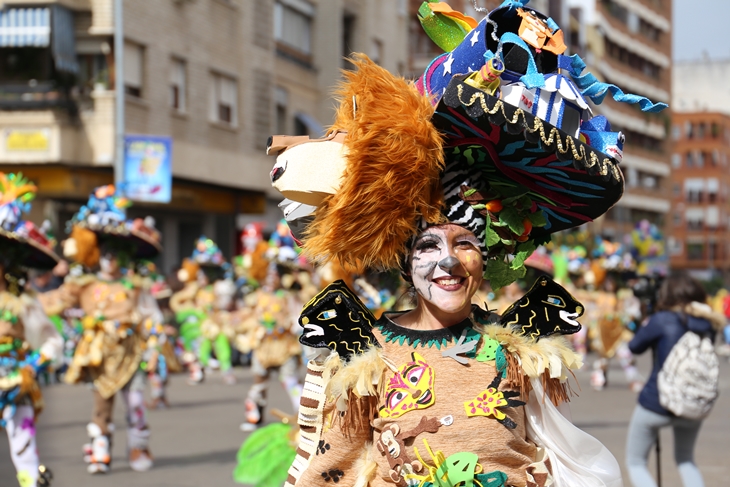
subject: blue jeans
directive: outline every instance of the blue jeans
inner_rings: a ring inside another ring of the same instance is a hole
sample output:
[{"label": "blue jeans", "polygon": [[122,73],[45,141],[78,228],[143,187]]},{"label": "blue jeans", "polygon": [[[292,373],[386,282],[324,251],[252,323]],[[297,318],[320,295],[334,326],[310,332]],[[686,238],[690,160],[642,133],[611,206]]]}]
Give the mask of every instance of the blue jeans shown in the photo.
[{"label": "blue jeans", "polygon": [[657,485],[647,467],[648,458],[651,450],[657,441],[659,430],[664,427],[672,426],[674,435],[674,456],[684,487],[704,487],[702,476],[694,461],[694,449],[702,421],[661,415],[637,405],[629,425],[626,452],[626,462],[631,483],[635,487],[653,487]]}]

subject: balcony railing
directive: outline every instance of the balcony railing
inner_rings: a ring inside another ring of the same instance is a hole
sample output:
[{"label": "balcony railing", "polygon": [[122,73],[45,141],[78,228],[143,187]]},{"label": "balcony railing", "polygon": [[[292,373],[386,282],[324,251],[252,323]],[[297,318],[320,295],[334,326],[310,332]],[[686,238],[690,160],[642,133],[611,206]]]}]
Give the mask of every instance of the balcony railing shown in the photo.
[{"label": "balcony railing", "polygon": [[71,111],[75,110],[75,103],[66,92],[60,89],[50,82],[39,82],[33,85],[27,84],[0,84],[0,110],[32,110],[54,108],[64,108]]}]

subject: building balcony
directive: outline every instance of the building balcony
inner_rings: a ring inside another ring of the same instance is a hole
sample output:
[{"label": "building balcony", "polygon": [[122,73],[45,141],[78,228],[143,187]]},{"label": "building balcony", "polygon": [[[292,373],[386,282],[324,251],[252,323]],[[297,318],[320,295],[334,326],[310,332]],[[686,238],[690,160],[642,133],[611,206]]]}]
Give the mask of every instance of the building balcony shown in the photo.
[{"label": "building balcony", "polygon": [[58,95],[50,95],[54,91],[11,92],[13,96],[2,96],[8,92],[0,90],[0,130],[0,164],[43,164],[58,163],[76,165],[109,165],[113,162],[114,148],[114,93],[109,91],[94,91],[81,109],[69,110],[69,106],[77,107],[75,101]]},{"label": "building balcony", "polygon": [[76,106],[73,100],[64,91],[57,88],[50,82],[41,82],[30,84],[0,84],[0,110],[4,111],[11,110],[28,110],[61,108],[73,112]]}]

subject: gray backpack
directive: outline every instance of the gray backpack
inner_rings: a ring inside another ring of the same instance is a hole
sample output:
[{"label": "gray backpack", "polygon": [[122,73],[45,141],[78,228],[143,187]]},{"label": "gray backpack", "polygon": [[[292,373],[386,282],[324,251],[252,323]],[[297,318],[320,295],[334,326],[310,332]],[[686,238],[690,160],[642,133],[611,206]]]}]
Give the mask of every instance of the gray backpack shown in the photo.
[{"label": "gray backpack", "polygon": [[688,330],[675,345],[670,352],[658,375],[658,388],[660,405],[678,417],[699,420],[708,415],[719,394],[719,361],[710,338],[701,336]]}]

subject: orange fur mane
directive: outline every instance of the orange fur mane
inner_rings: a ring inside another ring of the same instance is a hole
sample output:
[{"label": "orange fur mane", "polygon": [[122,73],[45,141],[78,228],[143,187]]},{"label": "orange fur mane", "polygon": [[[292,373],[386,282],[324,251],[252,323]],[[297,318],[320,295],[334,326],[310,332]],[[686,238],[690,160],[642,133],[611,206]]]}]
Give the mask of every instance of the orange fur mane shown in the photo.
[{"label": "orange fur mane", "polygon": [[[363,55],[357,55],[354,62],[356,70],[343,73],[346,79],[336,92],[340,103],[332,130],[346,130],[347,164],[340,189],[321,204],[304,238],[304,249],[310,257],[320,262],[332,260],[360,267],[393,268],[398,266],[400,256],[407,251],[405,243],[417,233],[417,223],[421,217],[430,223],[440,223],[443,217],[440,212],[443,201],[439,177],[444,165],[441,136],[430,120],[435,111],[428,98],[418,93],[414,86],[403,78],[395,76]],[[353,114],[353,97],[356,105]]]}]

